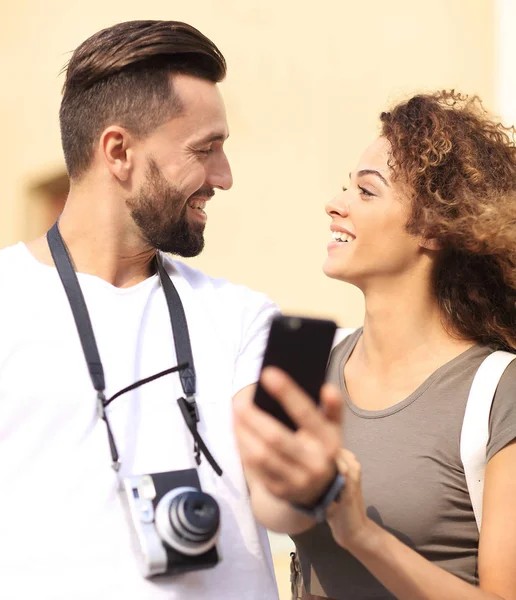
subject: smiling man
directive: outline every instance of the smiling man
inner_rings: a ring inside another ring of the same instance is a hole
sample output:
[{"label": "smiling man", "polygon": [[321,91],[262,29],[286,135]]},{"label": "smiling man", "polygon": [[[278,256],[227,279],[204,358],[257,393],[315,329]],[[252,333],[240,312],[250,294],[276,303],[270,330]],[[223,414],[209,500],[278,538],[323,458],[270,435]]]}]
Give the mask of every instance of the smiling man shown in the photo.
[{"label": "smiling man", "polygon": [[[207,204],[233,184],[224,146],[228,131],[224,104],[217,85],[225,76],[227,64],[213,42],[187,24],[169,21],[135,21],[115,25],[92,36],[76,49],[67,67],[60,116],[63,149],[70,180],[70,192],[61,218],[47,235],[25,245],[21,243],[0,251],[0,278],[9,284],[0,297],[0,472],[2,480],[0,522],[0,598],[162,600],[189,599],[263,600],[277,597],[266,533],[252,516],[245,480],[232,432],[232,399],[257,381],[270,319],[278,310],[265,295],[209,277],[163,254],[191,257],[203,251]],[[185,487],[200,488],[214,500],[187,490],[179,508],[159,503],[166,494]],[[171,371],[180,362],[180,374]]]}]

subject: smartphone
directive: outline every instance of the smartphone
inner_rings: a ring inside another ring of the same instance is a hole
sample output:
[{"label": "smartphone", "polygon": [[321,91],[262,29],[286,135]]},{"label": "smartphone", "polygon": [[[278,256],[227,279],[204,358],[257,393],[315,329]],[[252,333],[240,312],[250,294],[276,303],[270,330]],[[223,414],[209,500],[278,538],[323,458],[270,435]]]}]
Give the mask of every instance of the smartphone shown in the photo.
[{"label": "smartphone", "polygon": [[[291,376],[297,383],[318,404],[320,389],[324,381],[328,360],[336,330],[336,323],[330,320],[317,319],[292,316],[278,316],[273,319],[261,368],[272,365],[279,367]],[[278,402],[265,391],[259,382],[255,395],[254,401],[260,408],[274,417],[293,430],[297,429],[296,425]]]}]

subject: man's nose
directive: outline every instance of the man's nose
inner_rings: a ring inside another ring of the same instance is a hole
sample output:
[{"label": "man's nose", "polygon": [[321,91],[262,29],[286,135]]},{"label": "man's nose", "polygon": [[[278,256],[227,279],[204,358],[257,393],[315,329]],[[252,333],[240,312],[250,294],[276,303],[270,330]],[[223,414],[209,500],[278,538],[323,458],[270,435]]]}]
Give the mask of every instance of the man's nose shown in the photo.
[{"label": "man's nose", "polygon": [[222,154],[212,166],[207,182],[214,188],[225,190],[229,190],[233,184],[233,178],[229,162],[225,154]]}]

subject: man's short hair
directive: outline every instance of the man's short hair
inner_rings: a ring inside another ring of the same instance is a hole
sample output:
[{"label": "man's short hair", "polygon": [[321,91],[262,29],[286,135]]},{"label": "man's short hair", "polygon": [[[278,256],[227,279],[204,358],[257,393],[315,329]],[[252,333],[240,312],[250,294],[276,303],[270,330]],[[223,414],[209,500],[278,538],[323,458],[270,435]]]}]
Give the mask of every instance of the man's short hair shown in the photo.
[{"label": "man's short hair", "polygon": [[120,23],[96,33],[81,44],[74,52],[67,66],[60,112],[61,139],[69,178],[79,178],[89,167],[93,158],[94,146],[103,130],[108,126],[116,124],[128,129],[134,135],[143,137],[182,110],[181,104],[173,89],[172,74],[187,74],[215,82],[221,82],[226,74],[226,62],[218,48],[205,36],[192,26],[181,22],[145,20]]}]

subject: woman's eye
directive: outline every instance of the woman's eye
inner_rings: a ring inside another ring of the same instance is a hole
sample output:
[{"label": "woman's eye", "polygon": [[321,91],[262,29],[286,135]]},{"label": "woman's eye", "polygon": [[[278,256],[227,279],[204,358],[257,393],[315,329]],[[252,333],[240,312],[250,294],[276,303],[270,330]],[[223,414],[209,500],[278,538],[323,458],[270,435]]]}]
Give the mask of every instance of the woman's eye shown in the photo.
[{"label": "woman's eye", "polygon": [[342,186],[342,191],[345,192],[346,192],[348,188],[344,186]]},{"label": "woman's eye", "polygon": [[369,196],[367,197],[374,196],[374,195],[365,188],[361,186],[358,186],[359,192],[362,195]]}]

